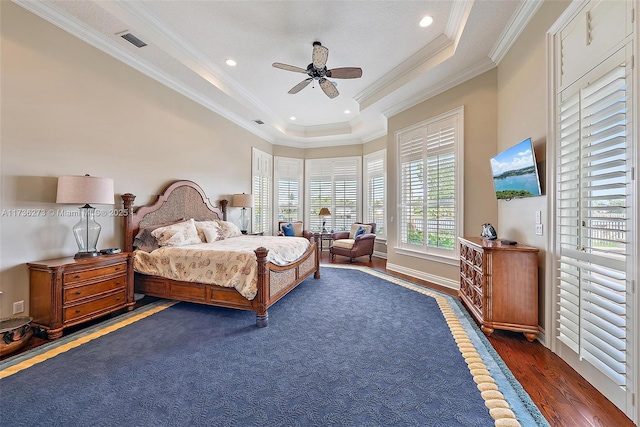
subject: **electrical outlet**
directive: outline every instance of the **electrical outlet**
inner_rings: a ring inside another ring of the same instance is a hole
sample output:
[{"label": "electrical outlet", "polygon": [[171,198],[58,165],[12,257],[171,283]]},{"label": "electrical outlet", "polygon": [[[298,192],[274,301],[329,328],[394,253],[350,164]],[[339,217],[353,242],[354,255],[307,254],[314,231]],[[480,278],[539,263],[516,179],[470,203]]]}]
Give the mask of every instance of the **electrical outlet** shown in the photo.
[{"label": "electrical outlet", "polygon": [[22,300],[23,301],[18,301],[13,303],[13,314],[16,314],[24,312],[24,301]]},{"label": "electrical outlet", "polygon": [[536,224],[535,229],[535,234],[541,236],[543,235],[543,225],[541,224]]},{"label": "electrical outlet", "polygon": [[535,210],[535,223],[537,224],[541,224],[541,211],[537,210],[536,212]]}]

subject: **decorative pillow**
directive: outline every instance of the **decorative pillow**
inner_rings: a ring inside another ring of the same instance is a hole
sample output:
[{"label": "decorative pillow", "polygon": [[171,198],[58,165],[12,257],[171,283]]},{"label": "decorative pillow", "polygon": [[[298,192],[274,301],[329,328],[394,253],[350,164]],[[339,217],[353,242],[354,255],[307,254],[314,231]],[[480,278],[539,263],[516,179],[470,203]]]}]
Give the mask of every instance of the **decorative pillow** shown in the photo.
[{"label": "decorative pillow", "polygon": [[202,243],[198,235],[194,220],[191,219],[180,223],[158,228],[152,231],[152,235],[157,238],[159,246],[180,246],[198,243]]},{"label": "decorative pillow", "polygon": [[289,223],[290,224],[283,224],[281,228],[285,236],[295,236],[293,224]]},{"label": "decorative pillow", "polygon": [[221,220],[217,220],[218,225],[220,226],[220,230],[219,235],[224,239],[231,237],[241,236],[242,234],[238,226],[231,222]]},{"label": "decorative pillow", "polygon": [[354,239],[361,235],[365,234],[365,230],[361,225],[356,231],[354,234]]},{"label": "decorative pillow", "polygon": [[220,227],[217,221],[195,221],[195,226],[198,232],[198,235],[201,241],[209,243],[213,242],[217,240],[222,240],[223,238],[220,233]]},{"label": "decorative pillow", "polygon": [[360,227],[364,228],[365,232],[365,234],[367,234],[371,233],[371,225],[362,224],[358,223],[353,223],[355,224],[352,224],[349,236],[350,239],[355,239],[355,233]]},{"label": "decorative pillow", "polygon": [[133,245],[136,249],[141,250],[147,252],[151,252],[159,247],[157,240],[152,234],[152,231],[158,228],[167,226],[175,224],[182,222],[186,220],[186,218],[182,218],[175,221],[169,222],[148,227],[143,227],[139,229],[138,233],[134,239]]}]

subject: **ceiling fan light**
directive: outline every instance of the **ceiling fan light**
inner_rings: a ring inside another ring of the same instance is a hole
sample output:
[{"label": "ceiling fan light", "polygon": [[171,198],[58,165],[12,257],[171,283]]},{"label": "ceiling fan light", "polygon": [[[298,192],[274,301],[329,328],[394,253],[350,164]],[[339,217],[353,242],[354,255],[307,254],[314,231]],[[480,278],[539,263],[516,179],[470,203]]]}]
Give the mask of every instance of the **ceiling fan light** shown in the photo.
[{"label": "ceiling fan light", "polygon": [[429,15],[426,15],[421,19],[419,23],[420,27],[427,27],[433,23],[433,17]]}]

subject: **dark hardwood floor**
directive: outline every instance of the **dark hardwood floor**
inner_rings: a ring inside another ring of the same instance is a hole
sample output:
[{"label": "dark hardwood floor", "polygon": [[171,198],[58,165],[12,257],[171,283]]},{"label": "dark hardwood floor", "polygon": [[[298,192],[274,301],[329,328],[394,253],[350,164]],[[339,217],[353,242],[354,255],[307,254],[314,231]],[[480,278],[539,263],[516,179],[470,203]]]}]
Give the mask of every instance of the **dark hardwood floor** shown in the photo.
[{"label": "dark hardwood floor", "polygon": [[[633,422],[576,372],[557,356],[538,342],[529,343],[522,334],[505,331],[497,331],[488,339],[544,416],[553,427],[634,427]],[[365,266],[456,296],[455,291],[404,275],[386,270],[386,260],[374,257],[369,263],[366,257],[362,257],[352,264]],[[325,251],[322,255],[321,263],[351,264],[347,258],[336,256],[335,260],[331,261],[329,253]],[[29,343],[20,351],[26,351],[48,341],[34,336]],[[73,332],[75,328],[70,328],[65,334]],[[3,357],[10,357],[16,354]]]},{"label": "dark hardwood floor", "polygon": [[[633,427],[634,423],[621,411],[565,362],[537,341],[529,343],[522,334],[505,331],[495,331],[489,338],[490,342],[547,420],[553,427]],[[386,260],[374,257],[371,263],[364,257],[360,257],[355,264],[368,266],[375,269],[455,296],[455,291],[401,274],[386,270]],[[336,263],[351,264],[347,258],[336,256],[335,260],[331,261],[329,253],[323,252],[322,263]]]}]

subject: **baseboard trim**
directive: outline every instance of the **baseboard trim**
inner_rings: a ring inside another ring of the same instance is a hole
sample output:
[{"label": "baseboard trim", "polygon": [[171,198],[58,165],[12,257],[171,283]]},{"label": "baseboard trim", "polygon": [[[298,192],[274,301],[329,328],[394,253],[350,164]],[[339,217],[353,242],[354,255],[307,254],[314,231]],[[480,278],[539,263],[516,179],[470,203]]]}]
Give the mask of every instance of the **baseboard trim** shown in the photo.
[{"label": "baseboard trim", "polygon": [[392,271],[410,276],[419,279],[454,290],[459,290],[459,282],[439,276],[434,275],[417,270],[408,268],[398,265],[387,263],[386,270]]}]

